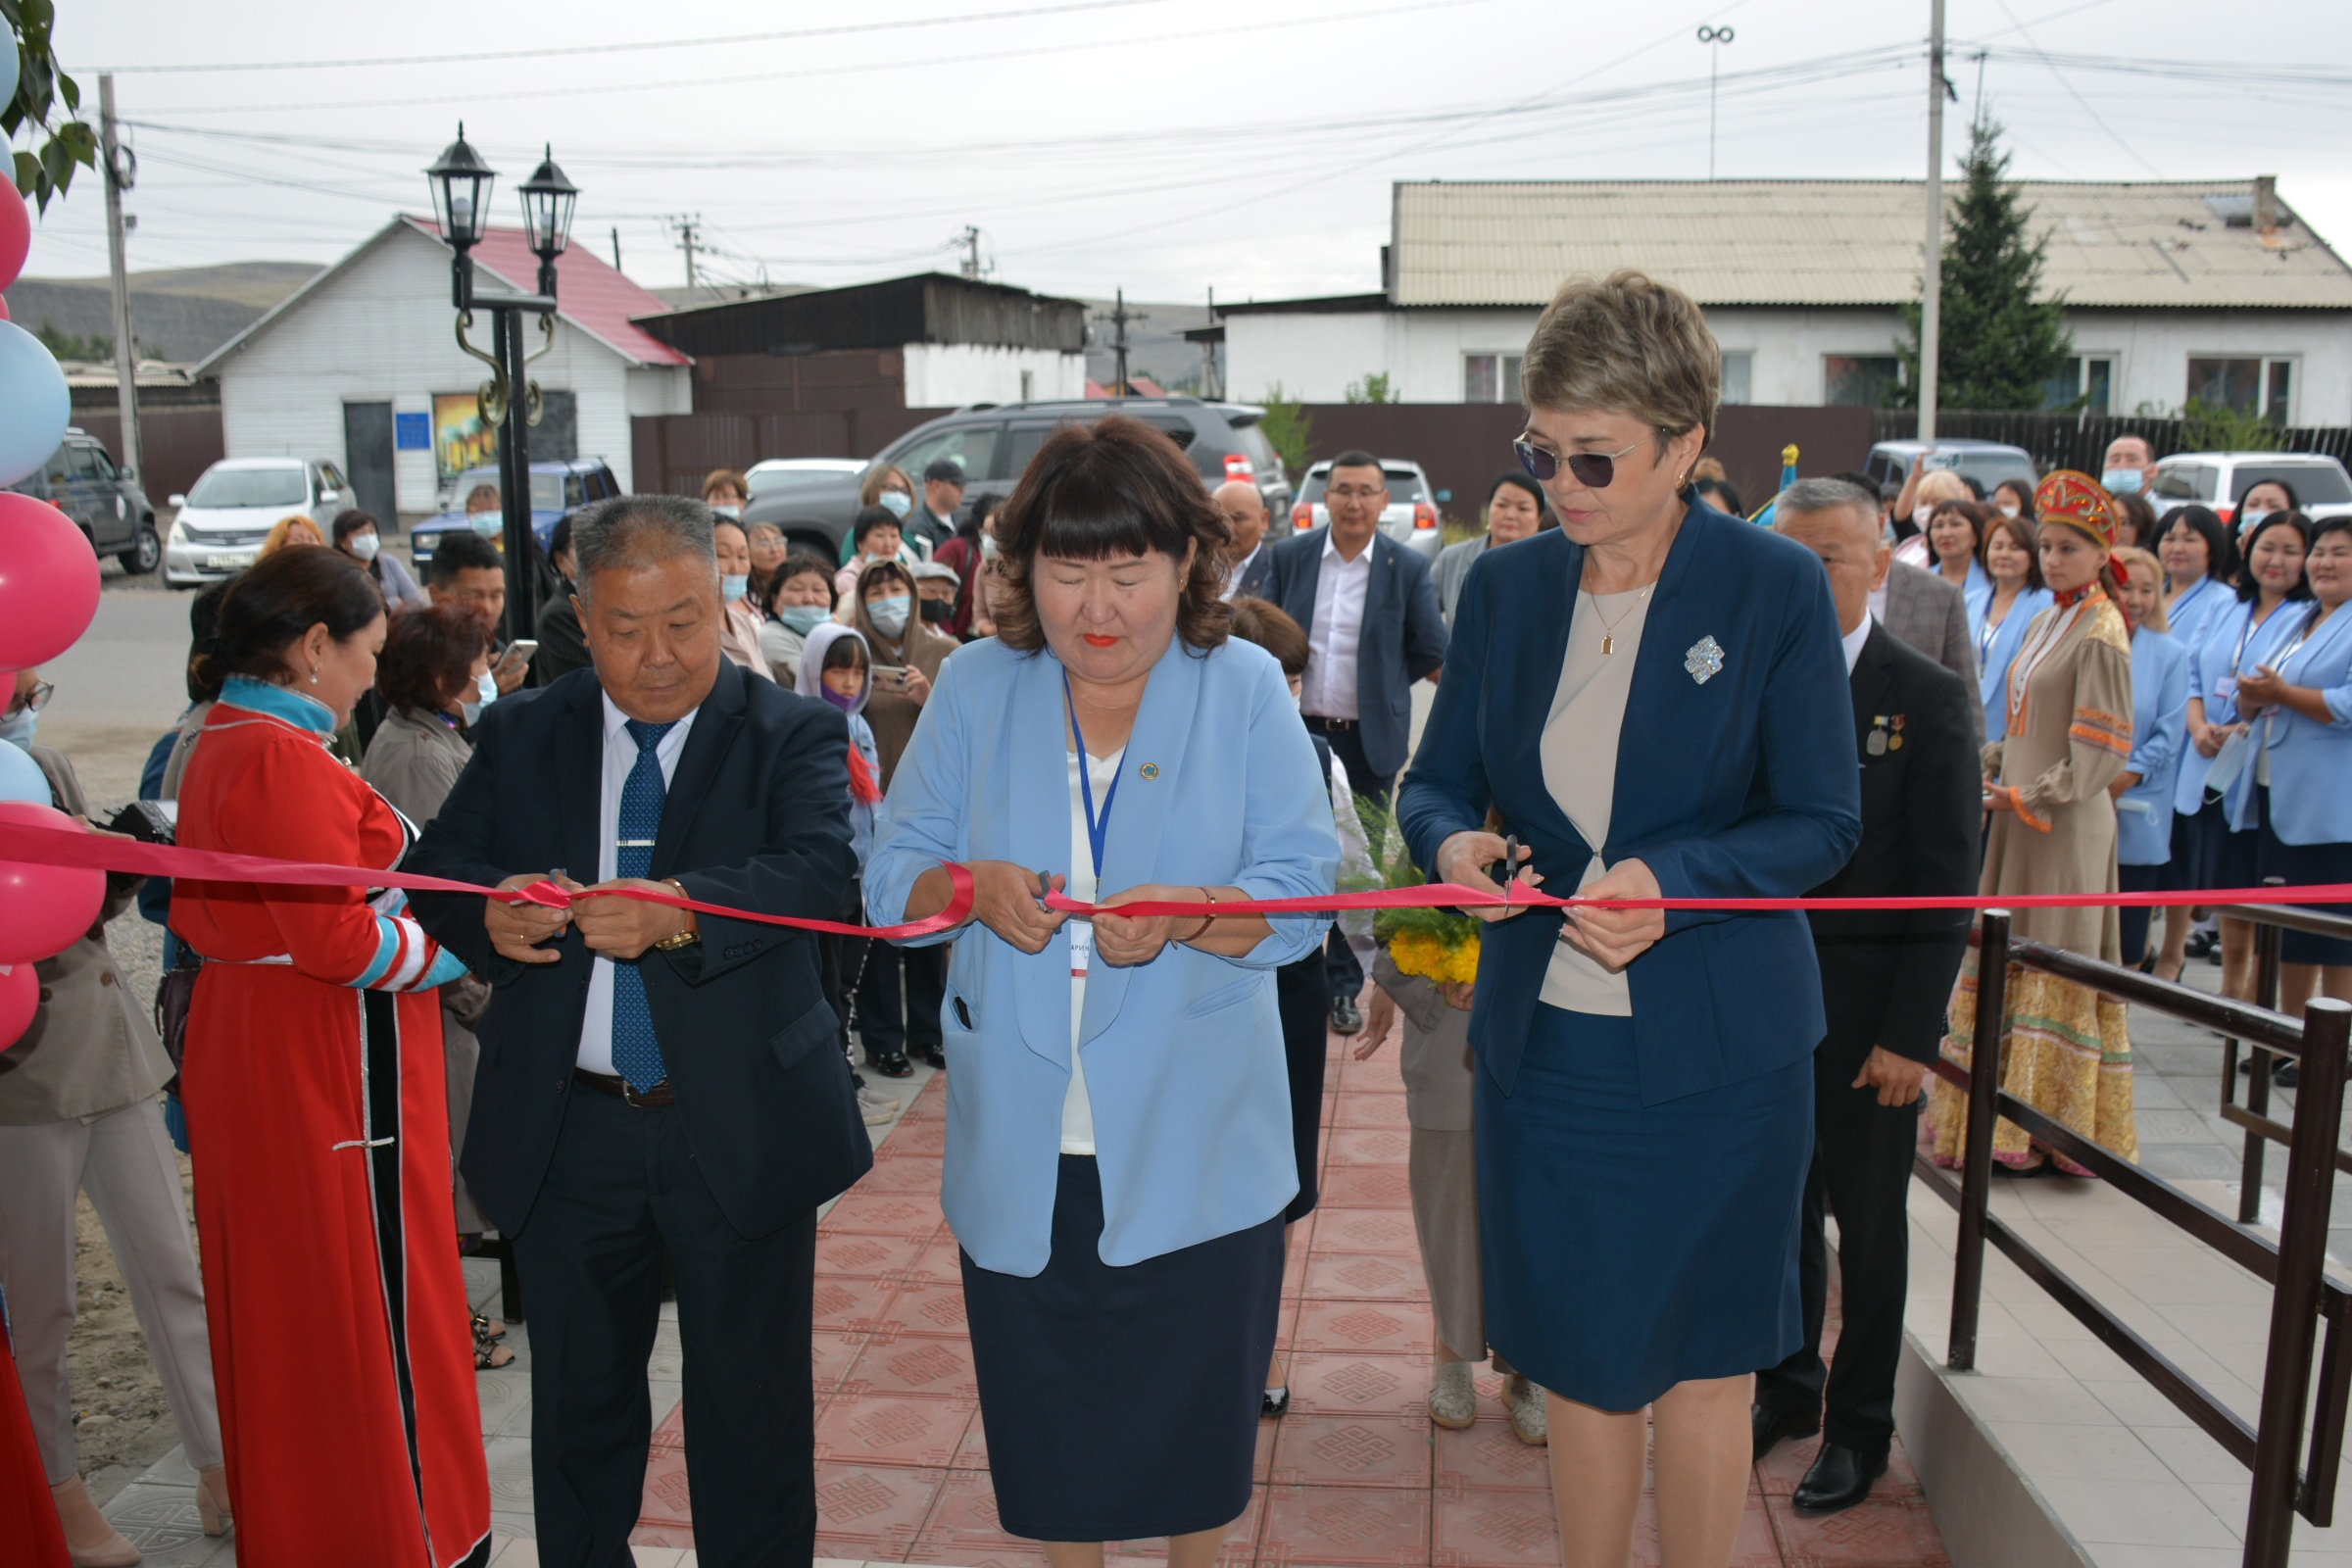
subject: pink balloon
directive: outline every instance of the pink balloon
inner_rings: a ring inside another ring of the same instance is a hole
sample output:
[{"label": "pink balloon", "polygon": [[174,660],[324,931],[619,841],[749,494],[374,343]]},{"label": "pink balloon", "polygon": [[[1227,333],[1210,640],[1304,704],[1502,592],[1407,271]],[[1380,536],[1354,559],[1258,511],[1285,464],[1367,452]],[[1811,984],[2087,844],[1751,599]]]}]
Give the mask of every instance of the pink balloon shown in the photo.
[{"label": "pink balloon", "polygon": [[[24,964],[60,954],[97,924],[103,908],[107,875],[99,869],[0,861],[0,964]],[[52,807],[21,802],[0,802],[0,823],[82,830],[72,817]]]},{"label": "pink balloon", "polygon": [[[62,655],[89,628],[100,599],[100,567],[92,546],[74,521],[59,509],[18,492],[0,492],[0,668],[34,668]],[[0,210],[9,205],[6,193],[0,193]]]},{"label": "pink balloon", "polygon": [[30,213],[25,201],[14,191],[13,183],[5,190],[0,190],[0,289],[9,286],[17,279],[27,258],[32,235]]},{"label": "pink balloon", "polygon": [[34,1020],[39,1001],[39,985],[32,963],[18,963],[13,965],[0,964],[0,1053],[4,1053],[21,1040]]}]

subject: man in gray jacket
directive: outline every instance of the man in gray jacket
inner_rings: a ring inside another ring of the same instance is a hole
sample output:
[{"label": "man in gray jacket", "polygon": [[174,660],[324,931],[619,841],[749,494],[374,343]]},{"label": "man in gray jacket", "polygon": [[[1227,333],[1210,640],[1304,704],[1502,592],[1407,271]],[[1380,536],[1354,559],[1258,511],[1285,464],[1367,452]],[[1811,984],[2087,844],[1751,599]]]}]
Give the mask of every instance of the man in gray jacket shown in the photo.
[{"label": "man in gray jacket", "polygon": [[[1871,594],[1871,611],[1891,635],[1960,676],[1972,693],[1980,689],[1982,675],[1970,633],[1968,609],[1962,592],[1938,574],[1898,562],[1890,562],[1886,577]],[[1975,741],[1981,749],[1984,739],[1982,704],[1972,710]]]}]

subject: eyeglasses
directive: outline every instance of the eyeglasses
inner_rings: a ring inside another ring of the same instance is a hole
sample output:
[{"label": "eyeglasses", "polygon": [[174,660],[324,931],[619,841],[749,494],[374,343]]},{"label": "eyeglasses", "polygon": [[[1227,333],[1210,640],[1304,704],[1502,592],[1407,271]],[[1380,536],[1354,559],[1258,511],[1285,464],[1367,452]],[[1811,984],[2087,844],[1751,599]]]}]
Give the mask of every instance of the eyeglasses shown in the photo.
[{"label": "eyeglasses", "polygon": [[1641,444],[1640,440],[1613,454],[1579,453],[1565,456],[1536,445],[1523,437],[1513,442],[1513,448],[1524,470],[1539,481],[1548,481],[1556,477],[1563,463],[1577,481],[1589,489],[1605,489],[1613,482],[1616,462],[1635,450]]},{"label": "eyeglasses", "polygon": [[53,696],[55,689],[54,684],[44,680],[36,682],[24,695],[21,702],[11,702],[6,710],[6,714],[11,716],[21,712],[36,712],[42,710]]}]

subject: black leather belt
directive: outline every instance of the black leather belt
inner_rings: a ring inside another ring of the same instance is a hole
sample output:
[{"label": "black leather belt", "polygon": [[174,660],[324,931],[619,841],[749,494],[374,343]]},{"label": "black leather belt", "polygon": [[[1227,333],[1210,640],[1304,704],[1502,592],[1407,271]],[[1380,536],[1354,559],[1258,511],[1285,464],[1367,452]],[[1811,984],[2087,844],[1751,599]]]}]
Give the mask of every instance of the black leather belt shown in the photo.
[{"label": "black leather belt", "polygon": [[665,1079],[643,1091],[636,1090],[623,1078],[575,1067],[573,1076],[576,1083],[640,1107],[657,1108],[673,1106],[676,1102],[669,1081]]},{"label": "black leather belt", "polygon": [[1325,731],[1342,731],[1355,728],[1358,723],[1357,719],[1330,717],[1319,715],[1304,715],[1305,721],[1311,729],[1317,727]]}]

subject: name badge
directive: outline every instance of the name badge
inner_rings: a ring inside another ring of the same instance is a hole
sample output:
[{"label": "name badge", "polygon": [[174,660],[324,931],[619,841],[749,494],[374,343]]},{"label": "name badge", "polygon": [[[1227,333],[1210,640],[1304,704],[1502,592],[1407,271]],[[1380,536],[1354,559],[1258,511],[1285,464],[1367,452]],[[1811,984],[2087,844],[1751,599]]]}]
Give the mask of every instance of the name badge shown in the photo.
[{"label": "name badge", "polygon": [[1094,935],[1091,922],[1074,919],[1065,925],[1070,937],[1070,953],[1071,974],[1074,979],[1084,979],[1089,972],[1094,945]]}]

